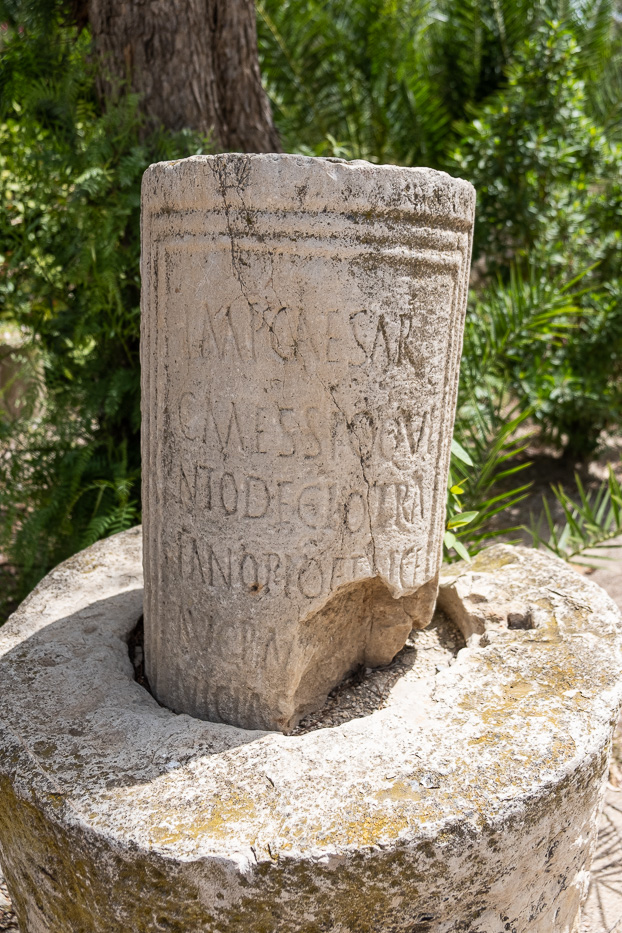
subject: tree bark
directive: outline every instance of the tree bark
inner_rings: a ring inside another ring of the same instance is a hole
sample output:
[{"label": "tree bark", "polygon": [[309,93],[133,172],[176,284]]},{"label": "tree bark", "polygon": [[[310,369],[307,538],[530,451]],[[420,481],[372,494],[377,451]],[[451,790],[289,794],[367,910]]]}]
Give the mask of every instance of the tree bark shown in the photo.
[{"label": "tree bark", "polygon": [[122,82],[141,96],[141,108],[150,126],[162,125],[171,130],[186,128],[210,134],[215,145],[225,151],[263,152],[281,151],[278,134],[274,126],[269,102],[262,85],[258,57],[254,0],[76,0],[74,11],[78,23],[88,21],[101,67],[100,91],[104,97],[116,93]]}]

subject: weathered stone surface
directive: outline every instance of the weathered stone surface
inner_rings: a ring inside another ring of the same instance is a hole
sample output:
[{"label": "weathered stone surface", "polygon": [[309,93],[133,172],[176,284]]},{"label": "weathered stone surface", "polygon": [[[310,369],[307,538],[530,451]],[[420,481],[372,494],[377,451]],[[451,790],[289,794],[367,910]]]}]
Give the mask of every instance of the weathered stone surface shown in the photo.
[{"label": "weathered stone surface", "polygon": [[424,627],[431,619],[441,555],[445,492],[468,278],[475,195],[472,185],[436,171],[292,156],[221,155],[150,166],[143,181],[143,404],[147,669],[156,694],[168,707],[215,721],[287,731],[354,667],[387,664],[403,645],[413,625]]},{"label": "weathered stone surface", "polygon": [[[419,678],[417,659],[389,691],[384,708],[360,719],[297,736],[251,731],[170,713],[134,681],[126,641],[141,612],[141,537],[138,529],[97,544],[48,575],[0,633],[0,859],[23,933],[152,933],[166,930],[181,933],[414,933],[571,933],[586,889],[613,728],[622,694],[621,614],[598,587],[547,555],[500,545],[479,556],[471,567],[454,569],[441,589],[488,602],[488,631],[474,636],[450,666]],[[506,629],[507,608],[536,625],[531,629]],[[505,607],[494,612],[495,590]]]}]

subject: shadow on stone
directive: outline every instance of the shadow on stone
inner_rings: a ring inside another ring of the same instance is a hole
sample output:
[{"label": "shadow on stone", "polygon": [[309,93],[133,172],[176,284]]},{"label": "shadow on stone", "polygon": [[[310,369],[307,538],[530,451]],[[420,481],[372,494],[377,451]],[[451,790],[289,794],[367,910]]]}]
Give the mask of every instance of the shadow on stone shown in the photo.
[{"label": "shadow on stone", "polygon": [[[325,703],[317,710],[307,715],[287,734],[300,735],[319,729],[332,727],[369,715],[385,706],[391,691],[404,675],[412,671],[424,679],[432,676],[451,664],[460,649],[465,647],[465,641],[457,625],[443,611],[437,610],[429,626],[424,630],[412,629],[405,647],[387,664],[372,668],[361,664],[331,691]],[[132,663],[136,682],[153,697],[144,664],[144,624],[142,615],[128,639],[129,656]]]},{"label": "shadow on stone", "polygon": [[[142,615],[142,588],[135,588],[97,601],[43,627],[29,637],[20,639],[15,648],[4,653],[0,662],[0,677],[11,686],[0,695],[0,718],[29,745],[29,739],[43,763],[77,786],[97,775],[101,789],[151,781],[197,758],[227,751],[258,739],[262,732],[203,722],[184,714],[178,715],[160,705],[145,687],[135,680],[135,671],[128,654],[128,643]],[[62,705],[54,704],[54,729],[49,727],[49,697],[63,698]],[[39,737],[46,732],[49,738],[44,749]],[[158,734],[158,750],[154,756],[153,739]],[[10,621],[2,632],[10,637]]]}]

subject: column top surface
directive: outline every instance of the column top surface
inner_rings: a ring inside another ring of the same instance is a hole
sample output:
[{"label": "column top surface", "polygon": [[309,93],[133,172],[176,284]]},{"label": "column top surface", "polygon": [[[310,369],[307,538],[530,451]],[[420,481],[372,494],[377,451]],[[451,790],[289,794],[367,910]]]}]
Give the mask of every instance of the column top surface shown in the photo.
[{"label": "column top surface", "polygon": [[156,163],[148,168],[143,177],[143,209],[153,212],[223,209],[223,200],[229,209],[314,213],[340,213],[368,220],[383,218],[405,221],[429,218],[430,223],[462,229],[472,227],[475,208],[475,190],[469,182],[429,168],[410,168],[393,165],[377,165],[361,160],[352,161],[283,154],[230,154],[195,156],[180,160]]}]

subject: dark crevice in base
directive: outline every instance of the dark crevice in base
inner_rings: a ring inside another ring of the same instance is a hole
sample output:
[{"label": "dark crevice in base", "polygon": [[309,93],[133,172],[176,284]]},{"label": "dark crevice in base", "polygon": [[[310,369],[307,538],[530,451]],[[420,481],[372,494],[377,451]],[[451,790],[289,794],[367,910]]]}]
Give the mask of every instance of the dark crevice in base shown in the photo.
[{"label": "dark crevice in base", "polygon": [[144,616],[141,615],[135,627],[130,634],[127,641],[130,660],[134,668],[134,674],[136,682],[145,689],[150,695],[156,699],[152,691],[145,669],[144,640]]}]

